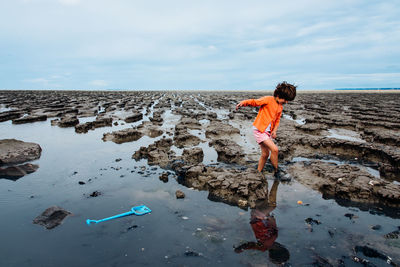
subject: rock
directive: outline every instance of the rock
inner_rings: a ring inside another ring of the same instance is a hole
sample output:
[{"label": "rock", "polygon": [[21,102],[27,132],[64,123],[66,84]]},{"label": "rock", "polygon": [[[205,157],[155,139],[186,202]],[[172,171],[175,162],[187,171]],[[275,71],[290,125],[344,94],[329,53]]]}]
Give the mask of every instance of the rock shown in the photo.
[{"label": "rock", "polygon": [[171,151],[170,149],[172,145],[172,139],[168,138],[164,138],[152,144],[147,147],[142,147],[132,155],[132,159],[138,160],[144,158],[148,158],[148,165],[158,165],[164,168],[171,164],[175,159],[175,152]]},{"label": "rock", "polygon": [[11,122],[14,124],[19,124],[30,123],[40,121],[45,121],[47,120],[47,116],[45,115],[30,115],[32,116],[27,116],[15,119]]},{"label": "rock", "polygon": [[97,197],[101,195],[101,192],[97,191],[92,192],[89,196],[90,197]]},{"label": "rock", "polygon": [[83,123],[84,124],[79,124],[75,126],[75,132],[80,133],[86,133],[90,130],[94,130],[96,128],[104,127],[108,126],[112,126],[112,118],[105,118],[97,117],[95,121]]},{"label": "rock", "polygon": [[14,110],[12,111],[1,112],[0,115],[0,122],[2,122],[19,118],[22,116],[22,112],[17,110]]},{"label": "rock", "polygon": [[38,224],[44,226],[48,229],[52,229],[56,227],[61,224],[66,217],[72,213],[61,208],[56,206],[52,206],[47,209],[40,215],[33,220],[33,224]]},{"label": "rock", "polygon": [[267,195],[268,190],[266,180],[259,175],[257,169],[249,169],[241,170],[237,169],[221,168],[209,166],[205,166],[202,164],[185,166],[184,162],[177,161],[170,165],[178,176],[178,182],[188,187],[192,187],[199,190],[209,190],[209,199],[225,202],[234,205],[240,204],[242,208],[246,205],[250,206],[254,204],[256,200],[263,200]]},{"label": "rock", "polygon": [[174,143],[178,148],[191,147],[195,146],[199,144],[200,144],[201,140],[199,137],[195,136],[185,132],[186,131],[178,131],[180,132],[175,131],[174,142]]},{"label": "rock", "polygon": [[65,128],[68,127],[73,127],[79,124],[79,121],[77,117],[75,116],[67,116],[69,117],[64,117],[57,123],[59,127]]},{"label": "rock", "polygon": [[367,246],[356,246],[354,249],[355,252],[359,252],[363,253],[366,257],[373,258],[377,258],[382,260],[386,263],[393,266],[398,266],[397,264],[392,261],[391,257],[387,256],[375,249]]},{"label": "rock", "polygon": [[370,182],[378,180],[368,172],[350,164],[343,164],[339,165],[335,163],[325,162],[318,160],[312,160],[308,161],[295,163],[290,166],[287,171],[299,182],[323,193],[323,198],[333,198],[350,200],[354,202],[367,203],[380,203],[389,206],[396,207],[400,207],[400,185],[386,181],[382,179],[377,182]]},{"label": "rock", "polygon": [[384,235],[384,238],[389,239],[399,239],[400,237],[400,227],[399,225],[398,230],[394,231]]},{"label": "rock", "polygon": [[168,180],[168,176],[169,176],[167,172],[163,172],[165,173],[161,173],[163,174],[159,176],[159,179],[165,183],[168,182],[169,178]]},{"label": "rock", "polygon": [[112,141],[115,143],[119,144],[127,142],[137,141],[139,139],[143,136],[143,133],[134,128],[128,128],[122,130],[111,132],[113,133],[107,133],[103,134],[103,136],[102,140],[105,141]]},{"label": "rock", "polygon": [[318,225],[322,223],[318,220],[315,220],[315,219],[308,217],[310,218],[305,219],[305,222],[311,225],[316,224]]},{"label": "rock", "polygon": [[231,163],[244,164],[244,159],[245,155],[241,147],[236,143],[229,139],[217,139],[210,142],[209,145],[214,147],[217,152],[218,156],[218,161],[226,163],[231,164]]},{"label": "rock", "polygon": [[175,194],[177,199],[180,199],[185,198],[185,195],[182,191],[178,190],[177,190]]},{"label": "rock", "polygon": [[240,130],[234,127],[227,123],[217,120],[213,120],[207,128],[205,133],[206,137],[212,140],[217,139],[223,139],[232,138],[233,135],[238,135],[240,134]]},{"label": "rock", "polygon": [[198,257],[202,256],[202,253],[199,253],[192,250],[186,250],[184,254],[184,256],[189,257]]},{"label": "rock", "polygon": [[133,113],[133,114],[125,118],[125,122],[128,123],[130,123],[142,120],[143,118],[143,114],[141,113]]},{"label": "rock", "polygon": [[370,228],[373,230],[379,230],[383,227],[380,225],[374,225]]},{"label": "rock", "polygon": [[148,122],[145,122],[143,123],[136,128],[144,135],[146,135],[152,138],[154,138],[162,135],[163,133],[163,129],[162,131],[159,127]]},{"label": "rock", "polygon": [[194,147],[196,148],[188,149],[184,149],[182,155],[182,159],[188,164],[196,164],[201,163],[203,162],[204,154],[202,148],[198,147]]},{"label": "rock", "polygon": [[0,165],[5,164],[11,164],[22,163],[28,161],[34,160],[40,158],[42,149],[39,145],[35,143],[25,142],[19,140],[13,139],[4,139],[0,141]]}]

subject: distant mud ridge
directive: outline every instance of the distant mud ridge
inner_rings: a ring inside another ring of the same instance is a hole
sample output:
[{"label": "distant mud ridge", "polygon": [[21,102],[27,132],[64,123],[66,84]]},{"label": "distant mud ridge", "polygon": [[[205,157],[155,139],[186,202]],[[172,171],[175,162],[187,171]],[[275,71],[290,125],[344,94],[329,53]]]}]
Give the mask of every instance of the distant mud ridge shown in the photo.
[{"label": "distant mud ridge", "polygon": [[[137,151],[132,151],[132,159],[147,159],[149,165],[157,165],[175,172],[180,183],[201,190],[208,190],[210,199],[222,201],[245,208],[254,206],[256,201],[265,198],[267,182],[255,170],[260,151],[251,134],[251,124],[257,113],[257,108],[246,107],[235,112],[235,105],[243,99],[258,98],[272,93],[225,92],[103,92],[48,91],[0,91],[0,122],[11,120],[14,124],[41,122],[51,118],[53,127],[74,127],[77,133],[84,134],[91,130],[106,127],[111,130],[103,135],[103,140],[117,143],[136,142],[145,137],[151,140]],[[280,164],[289,176],[303,184],[321,192],[324,197],[348,200],[365,203],[377,203],[392,207],[400,207],[400,93],[327,93],[299,93],[293,103],[286,104],[279,129],[277,141],[280,151]],[[266,171],[266,179],[272,179],[272,175]],[[119,130],[113,130],[114,126],[119,126]]]}]

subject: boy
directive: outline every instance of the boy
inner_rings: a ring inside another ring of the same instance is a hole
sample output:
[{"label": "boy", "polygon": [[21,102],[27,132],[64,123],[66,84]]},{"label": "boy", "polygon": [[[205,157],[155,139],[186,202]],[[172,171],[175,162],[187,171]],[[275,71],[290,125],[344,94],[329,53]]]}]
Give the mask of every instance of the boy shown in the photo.
[{"label": "boy", "polygon": [[253,133],[257,142],[261,148],[261,156],[258,165],[258,170],[261,174],[270,153],[270,160],[274,169],[274,174],[275,178],[280,179],[280,174],[278,168],[278,148],[274,143],[272,139],[276,138],[277,131],[282,113],[283,105],[295,99],[297,86],[295,86],[284,81],[276,86],[273,96],[267,96],[257,99],[249,99],[241,101],[236,107],[236,111],[239,107],[246,106],[261,106],[257,116],[253,124]]}]

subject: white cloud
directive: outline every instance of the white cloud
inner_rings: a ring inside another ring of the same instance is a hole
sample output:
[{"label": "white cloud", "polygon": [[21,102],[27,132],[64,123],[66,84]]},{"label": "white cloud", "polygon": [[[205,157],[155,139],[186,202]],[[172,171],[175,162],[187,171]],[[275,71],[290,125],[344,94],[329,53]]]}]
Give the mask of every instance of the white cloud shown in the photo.
[{"label": "white cloud", "polygon": [[[380,73],[385,71],[393,73],[400,71],[399,63],[400,22],[398,0],[376,1],[343,0],[333,1],[301,0],[295,3],[289,0],[273,1],[255,0],[250,3],[233,0],[209,1],[195,1],[173,0],[169,1],[91,0],[20,0],[16,1],[4,1],[0,10],[0,31],[2,35],[0,46],[0,57],[4,65],[0,65],[0,87],[15,86],[24,78],[14,78],[11,66],[24,72],[25,77],[44,77],[23,82],[34,84],[63,84],[67,87],[82,88],[89,86],[105,87],[111,84],[123,88],[137,83],[144,87],[173,85],[184,89],[190,86],[212,87],[217,83],[227,87],[242,84],[260,87],[263,83],[283,79],[289,75],[304,82],[306,86],[343,84],[347,81],[362,81],[362,77],[344,80],[329,78],[341,73],[351,76],[355,73]],[[391,76],[379,81],[383,83],[398,80]],[[52,72],[72,74],[59,77]],[[70,7],[79,4],[79,9]],[[98,77],[109,80],[94,80]],[[318,80],[312,78],[316,73]]]},{"label": "white cloud", "polygon": [[96,86],[102,87],[107,86],[108,86],[108,82],[107,82],[104,80],[94,80],[88,83],[91,85]]},{"label": "white cloud", "polygon": [[33,78],[35,79],[30,79],[24,80],[31,83],[35,83],[46,84],[46,85],[49,84],[50,81],[48,79],[42,78]]}]

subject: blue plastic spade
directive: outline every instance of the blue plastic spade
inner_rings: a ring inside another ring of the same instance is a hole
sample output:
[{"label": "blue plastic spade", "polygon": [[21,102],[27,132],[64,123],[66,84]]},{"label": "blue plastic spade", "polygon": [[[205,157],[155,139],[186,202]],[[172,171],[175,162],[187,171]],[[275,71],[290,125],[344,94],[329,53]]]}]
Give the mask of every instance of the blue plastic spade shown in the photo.
[{"label": "blue plastic spade", "polygon": [[126,216],[133,215],[143,215],[151,212],[151,210],[147,207],[145,205],[141,205],[141,206],[132,207],[131,210],[131,211],[120,214],[110,217],[99,220],[93,220],[87,219],[86,222],[89,226],[92,223],[96,223],[96,224],[101,222],[110,220]]}]

